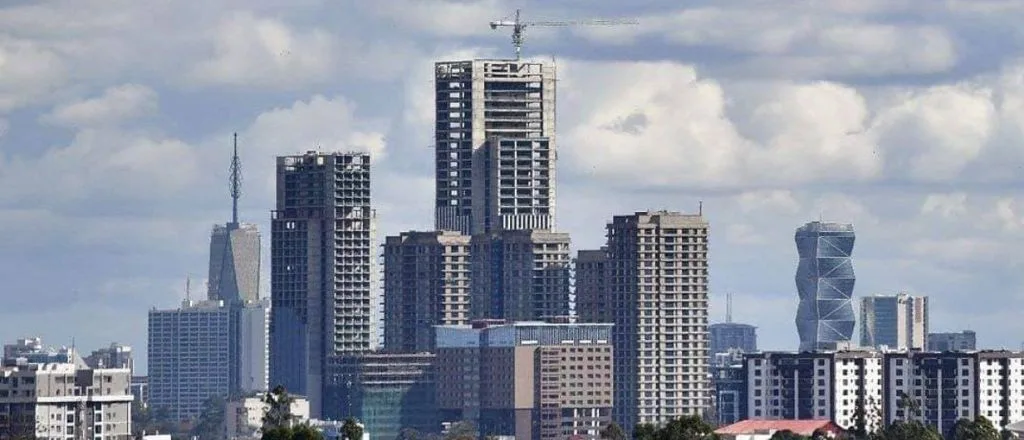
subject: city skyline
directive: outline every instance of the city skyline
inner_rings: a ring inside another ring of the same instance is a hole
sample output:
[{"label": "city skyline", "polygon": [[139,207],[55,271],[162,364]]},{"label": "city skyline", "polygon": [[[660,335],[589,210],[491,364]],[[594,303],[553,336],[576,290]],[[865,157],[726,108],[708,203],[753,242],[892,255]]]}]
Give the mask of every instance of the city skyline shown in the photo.
[{"label": "city skyline", "polygon": [[[711,322],[724,316],[725,292],[734,292],[735,321],[756,325],[764,349],[796,349],[793,228],[815,218],[853,223],[858,230],[856,299],[867,293],[902,290],[931,296],[932,332],[977,330],[980,347],[1019,347],[1024,326],[1004,313],[1024,303],[1017,251],[1024,239],[1019,189],[1019,121],[1011,104],[1020,95],[1018,51],[984,44],[1024,13],[1013,6],[997,14],[964,3],[926,17],[897,5],[870,4],[841,14],[821,6],[804,10],[761,11],[751,4],[686,11],[652,2],[629,10],[598,1],[588,9],[552,9],[537,2],[475,2],[460,10],[445,2],[430,2],[437,10],[366,5],[342,10],[307,4],[284,11],[256,3],[247,12],[218,4],[203,6],[210,19],[192,20],[190,4],[170,8],[159,29],[140,28],[153,9],[100,7],[77,29],[23,27],[35,13],[60,18],[67,10],[56,4],[0,8],[0,22],[13,36],[0,44],[0,129],[0,207],[11,242],[2,251],[7,304],[0,313],[0,334],[7,339],[34,335],[96,347],[115,339],[144,351],[146,310],[176,306],[183,297],[184,273],[206,273],[209,227],[226,219],[224,159],[237,129],[248,178],[239,216],[269,232],[274,155],[364,148],[374,153],[378,237],[433,228],[432,78],[435,60],[511,57],[507,33],[488,30],[487,23],[521,6],[529,20],[631,15],[640,19],[639,26],[603,29],[529,29],[524,57],[557,58],[559,73],[559,133],[558,230],[572,234],[573,250],[598,248],[603,242],[604,223],[612,216],[651,208],[695,212],[700,200],[712,225]],[[815,18],[809,29],[790,29],[782,16]],[[875,47],[830,27],[884,40]],[[764,18],[758,29],[724,25],[753,18]],[[969,27],[952,21],[969,15],[986,26]],[[994,308],[977,296],[999,298],[1006,307]],[[918,20],[894,22],[888,18],[906,12]],[[265,258],[262,279],[269,284],[269,258]],[[38,322],[61,322],[57,328],[39,328]],[[398,31],[356,34],[377,27]],[[107,48],[110,34],[123,44]]]}]

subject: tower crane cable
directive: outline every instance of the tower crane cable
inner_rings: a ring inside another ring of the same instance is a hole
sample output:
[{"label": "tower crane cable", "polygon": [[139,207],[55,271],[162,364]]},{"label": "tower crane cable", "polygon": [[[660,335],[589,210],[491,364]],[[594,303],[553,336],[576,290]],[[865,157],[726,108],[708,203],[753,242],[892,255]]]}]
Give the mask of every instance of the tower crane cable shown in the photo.
[{"label": "tower crane cable", "polygon": [[512,27],[512,41],[517,61],[521,58],[521,51],[524,40],[523,32],[528,27],[534,26],[549,27],[584,26],[630,25],[640,24],[636,19],[598,19],[567,21],[523,21],[521,18],[521,10],[517,9],[512,20],[498,20],[489,22],[491,29],[497,29],[500,27]]}]

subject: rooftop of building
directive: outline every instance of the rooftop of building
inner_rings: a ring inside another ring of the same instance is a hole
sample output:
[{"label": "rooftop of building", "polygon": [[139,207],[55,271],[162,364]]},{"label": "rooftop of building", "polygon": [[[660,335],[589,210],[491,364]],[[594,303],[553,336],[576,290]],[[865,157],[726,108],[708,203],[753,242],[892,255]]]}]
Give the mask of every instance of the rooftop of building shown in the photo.
[{"label": "rooftop of building", "polygon": [[709,324],[709,327],[718,328],[737,328],[752,329],[756,329],[757,327],[753,325],[749,324],[740,323],[732,322],[722,322],[720,323],[715,323]]},{"label": "rooftop of building", "polygon": [[812,435],[816,430],[823,429],[831,431],[835,431],[839,429],[831,420],[823,419],[818,420],[745,420],[717,429],[715,433],[721,435],[737,435],[767,433],[772,433],[780,431],[790,431],[796,434],[806,436]]},{"label": "rooftop of building", "polygon": [[852,224],[848,223],[831,222],[819,221],[821,220],[809,222],[797,229],[797,232],[854,232],[854,228]]}]

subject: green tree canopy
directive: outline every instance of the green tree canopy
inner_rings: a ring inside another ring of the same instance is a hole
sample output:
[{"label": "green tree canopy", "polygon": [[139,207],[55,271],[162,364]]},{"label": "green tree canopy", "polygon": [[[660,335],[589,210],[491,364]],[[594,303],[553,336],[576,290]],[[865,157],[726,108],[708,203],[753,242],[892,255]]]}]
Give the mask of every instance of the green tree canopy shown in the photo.
[{"label": "green tree canopy", "polygon": [[611,422],[602,430],[600,434],[600,438],[604,440],[627,440],[626,434],[622,428],[616,422]]},{"label": "green tree canopy", "polygon": [[262,430],[266,432],[275,428],[291,428],[296,420],[296,418],[291,412],[291,406],[294,401],[293,397],[289,395],[283,386],[279,385],[264,395],[263,401],[267,404],[267,409],[262,420]]},{"label": "green tree canopy", "polygon": [[477,436],[477,428],[471,421],[461,421],[451,425],[443,437],[444,440],[476,440]]},{"label": "green tree canopy", "polygon": [[952,440],[1001,440],[1001,436],[999,432],[988,419],[982,416],[977,416],[974,420],[966,419],[961,419],[957,421],[952,430]]},{"label": "green tree canopy", "polygon": [[221,440],[225,434],[225,407],[226,403],[223,396],[211,396],[204,402],[201,415],[197,423],[191,431],[191,436],[196,437],[200,440]]},{"label": "green tree canopy", "polygon": [[341,432],[344,438],[343,440],[361,440],[363,436],[363,428],[361,427],[356,419],[349,417],[351,418],[346,419],[342,427]]},{"label": "green tree canopy", "polygon": [[714,428],[701,417],[696,415],[690,415],[681,417],[670,422],[656,432],[656,440],[713,440],[718,438],[714,432]]},{"label": "green tree canopy", "polygon": [[651,424],[642,423],[635,426],[633,436],[635,440],[656,440],[659,431],[657,427]]},{"label": "green tree canopy", "polygon": [[875,440],[943,440],[943,437],[931,426],[927,426],[920,422],[915,420],[909,421],[901,421],[897,420],[884,428],[875,436]]}]

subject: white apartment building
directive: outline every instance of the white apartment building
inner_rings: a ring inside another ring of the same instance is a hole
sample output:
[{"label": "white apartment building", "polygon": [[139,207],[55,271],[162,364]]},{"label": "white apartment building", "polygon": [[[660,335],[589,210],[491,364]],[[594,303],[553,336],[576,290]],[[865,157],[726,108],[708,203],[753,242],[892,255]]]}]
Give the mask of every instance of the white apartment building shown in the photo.
[{"label": "white apartment building", "polygon": [[943,434],[948,433],[958,419],[985,416],[999,429],[1024,419],[1024,353],[986,351],[978,352],[882,352],[856,351],[790,353],[761,353],[746,355],[744,361],[746,383],[743,413],[750,419],[774,420],[797,419],[829,419],[845,429],[853,428],[858,422],[857,407],[863,402],[866,427],[870,429],[899,420],[915,419],[936,427]]},{"label": "white apartment building", "polygon": [[[263,417],[268,408],[268,404],[264,402],[262,395],[252,396],[226,402],[225,411],[225,427],[228,440],[258,440],[262,435],[262,423]],[[310,416],[309,400],[292,395],[293,401],[290,407],[291,414],[296,417],[296,422],[301,423],[309,420]]]},{"label": "white apartment building", "polygon": [[[745,356],[744,362],[747,373],[747,406],[749,419],[772,420],[826,419],[833,420],[840,426],[849,428],[855,425],[856,409],[861,398],[868,404],[882,401],[881,354],[864,350],[863,352],[762,353]],[[877,426],[877,420],[865,420],[866,425]]]},{"label": "white apartment building", "polygon": [[0,368],[0,439],[21,438],[34,438],[38,440],[62,440],[86,438],[92,440],[131,440],[131,416],[130,411],[133,397],[130,391],[131,374],[129,368],[109,369],[88,369],[84,364],[66,363],[48,363],[44,364],[23,363]]}]

